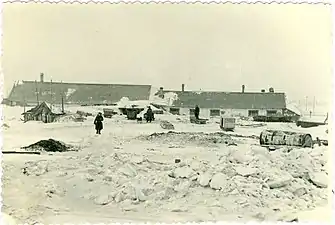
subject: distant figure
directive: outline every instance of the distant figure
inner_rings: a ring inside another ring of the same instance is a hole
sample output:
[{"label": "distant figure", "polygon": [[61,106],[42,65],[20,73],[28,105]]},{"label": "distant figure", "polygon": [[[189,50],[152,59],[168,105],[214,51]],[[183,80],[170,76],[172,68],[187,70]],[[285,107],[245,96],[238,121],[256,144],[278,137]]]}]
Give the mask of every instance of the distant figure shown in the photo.
[{"label": "distant figure", "polygon": [[146,113],[146,121],[151,123],[153,119],[154,115],[152,110],[150,106],[149,106]]},{"label": "distant figure", "polygon": [[198,105],[196,105],[194,113],[196,119],[198,120],[199,119],[200,107],[199,109]]},{"label": "distant figure", "polygon": [[94,121],[96,132],[96,134],[101,134],[101,130],[103,129],[103,124],[102,122],[104,119],[101,112],[99,112]]},{"label": "distant figure", "polygon": [[310,118],[312,115],[312,111],[310,111]]}]

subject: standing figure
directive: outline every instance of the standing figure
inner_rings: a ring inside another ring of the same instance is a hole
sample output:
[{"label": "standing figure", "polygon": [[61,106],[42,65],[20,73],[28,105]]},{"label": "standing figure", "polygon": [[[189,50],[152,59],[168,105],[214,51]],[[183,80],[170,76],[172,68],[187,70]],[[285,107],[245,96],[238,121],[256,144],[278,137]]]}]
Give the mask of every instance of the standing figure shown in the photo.
[{"label": "standing figure", "polygon": [[101,130],[103,129],[103,124],[102,122],[104,119],[101,112],[99,112],[94,121],[96,132],[96,134],[101,134]]},{"label": "standing figure", "polygon": [[146,121],[151,123],[153,119],[153,112],[150,106],[149,105],[146,113]]},{"label": "standing figure", "polygon": [[195,114],[195,118],[198,120],[199,119],[200,107],[199,109],[198,105],[196,105],[194,113]]}]

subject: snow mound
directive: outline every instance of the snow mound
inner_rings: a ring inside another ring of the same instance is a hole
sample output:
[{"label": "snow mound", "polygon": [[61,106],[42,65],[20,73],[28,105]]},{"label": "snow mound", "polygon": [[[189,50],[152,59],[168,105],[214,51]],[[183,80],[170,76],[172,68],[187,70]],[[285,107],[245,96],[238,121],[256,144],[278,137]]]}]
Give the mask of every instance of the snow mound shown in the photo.
[{"label": "snow mound", "polygon": [[171,143],[176,142],[182,145],[192,144],[193,145],[202,145],[209,146],[215,144],[232,144],[233,142],[232,138],[228,135],[223,133],[211,133],[209,134],[205,133],[183,132],[178,132],[170,131],[166,133],[154,133],[148,136],[140,137],[140,138],[151,141],[163,143]]},{"label": "snow mound", "polygon": [[71,122],[82,122],[87,119],[86,118],[78,114],[69,114],[71,115],[66,115],[58,117],[57,118],[55,121],[56,122],[62,123]]},{"label": "snow mound", "polygon": [[28,146],[22,147],[22,149],[25,149],[31,151],[53,152],[62,152],[71,151],[75,150],[75,148],[62,142],[53,139],[50,139],[46,140],[42,140]]}]

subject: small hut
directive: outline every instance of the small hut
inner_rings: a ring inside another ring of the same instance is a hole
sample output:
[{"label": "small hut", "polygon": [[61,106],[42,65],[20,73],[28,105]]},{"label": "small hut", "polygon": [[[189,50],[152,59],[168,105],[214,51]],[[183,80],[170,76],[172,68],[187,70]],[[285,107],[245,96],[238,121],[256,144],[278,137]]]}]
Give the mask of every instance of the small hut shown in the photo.
[{"label": "small hut", "polygon": [[49,123],[54,122],[56,118],[60,116],[65,114],[62,110],[57,107],[51,105],[45,102],[42,102],[42,103],[31,109],[21,114],[24,116],[24,120],[25,122],[30,121],[41,121],[45,123]]}]

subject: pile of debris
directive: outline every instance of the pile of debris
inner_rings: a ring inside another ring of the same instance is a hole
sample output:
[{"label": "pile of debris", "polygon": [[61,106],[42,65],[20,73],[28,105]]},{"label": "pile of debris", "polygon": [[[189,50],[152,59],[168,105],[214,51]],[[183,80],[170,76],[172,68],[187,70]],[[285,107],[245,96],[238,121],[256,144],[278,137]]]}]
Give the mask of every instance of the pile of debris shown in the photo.
[{"label": "pile of debris", "polygon": [[164,120],[162,121],[160,121],[160,126],[164,129],[170,130],[174,130],[174,125],[168,121]]},{"label": "pile of debris", "polygon": [[191,132],[180,132],[168,131],[170,132],[154,133],[148,136],[142,136],[138,138],[143,139],[147,141],[154,141],[169,144],[173,143],[177,143],[181,145],[185,145],[189,144],[194,145],[203,145],[207,146],[211,144],[220,144],[235,145],[233,140],[230,135],[228,135],[224,133],[216,132],[218,133],[213,133]]},{"label": "pile of debris", "polygon": [[77,151],[78,149],[73,146],[69,145],[59,141],[53,139],[50,139],[46,140],[41,140],[35,143],[28,146],[22,147],[21,148],[29,151],[48,152],[62,152],[73,151]]},{"label": "pile of debris", "polygon": [[76,113],[77,114],[68,114],[63,116],[57,117],[56,122],[82,122],[86,120],[86,117],[85,117],[81,115]]},{"label": "pile of debris", "polygon": [[80,115],[82,117],[86,117],[93,116],[93,114],[91,113],[78,110],[77,110],[76,114]]}]

